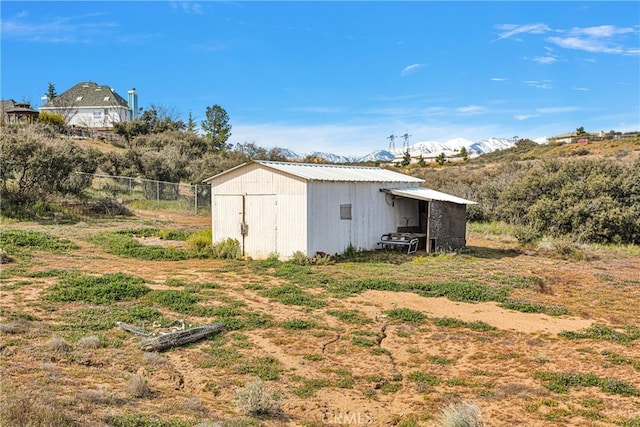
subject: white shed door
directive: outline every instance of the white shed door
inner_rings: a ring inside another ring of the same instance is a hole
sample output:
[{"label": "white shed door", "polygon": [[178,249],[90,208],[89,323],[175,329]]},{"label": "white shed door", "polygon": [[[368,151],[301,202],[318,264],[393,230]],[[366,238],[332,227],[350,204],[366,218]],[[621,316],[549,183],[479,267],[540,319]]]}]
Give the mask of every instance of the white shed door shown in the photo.
[{"label": "white shed door", "polygon": [[246,234],[244,238],[244,251],[246,255],[259,259],[264,259],[273,253],[277,253],[277,203],[275,195],[247,195],[245,198],[245,212]]},{"label": "white shed door", "polygon": [[212,232],[214,243],[229,238],[238,240],[238,242],[242,242],[241,228],[242,218],[242,196],[238,195],[215,195],[212,208],[213,228]]}]

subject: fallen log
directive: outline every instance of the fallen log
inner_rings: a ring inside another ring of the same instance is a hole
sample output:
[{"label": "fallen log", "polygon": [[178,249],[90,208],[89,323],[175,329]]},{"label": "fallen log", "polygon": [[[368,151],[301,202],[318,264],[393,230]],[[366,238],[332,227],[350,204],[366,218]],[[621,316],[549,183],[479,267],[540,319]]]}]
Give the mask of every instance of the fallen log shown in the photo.
[{"label": "fallen log", "polygon": [[224,327],[223,323],[215,323],[215,324],[177,331],[151,338],[145,339],[141,344],[141,349],[144,351],[162,351],[171,348],[176,347],[195,342],[212,334],[222,331]]}]

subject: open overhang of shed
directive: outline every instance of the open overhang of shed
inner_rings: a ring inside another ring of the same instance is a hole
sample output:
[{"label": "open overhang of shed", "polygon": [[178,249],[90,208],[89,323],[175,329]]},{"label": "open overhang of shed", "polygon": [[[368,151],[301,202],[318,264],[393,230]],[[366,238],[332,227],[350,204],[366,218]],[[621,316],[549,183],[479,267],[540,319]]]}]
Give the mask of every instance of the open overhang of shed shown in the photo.
[{"label": "open overhang of shed", "polygon": [[380,191],[399,197],[409,198],[418,200],[431,201],[440,201],[466,205],[477,204],[477,202],[470,201],[462,198],[426,188],[422,188],[382,189]]}]

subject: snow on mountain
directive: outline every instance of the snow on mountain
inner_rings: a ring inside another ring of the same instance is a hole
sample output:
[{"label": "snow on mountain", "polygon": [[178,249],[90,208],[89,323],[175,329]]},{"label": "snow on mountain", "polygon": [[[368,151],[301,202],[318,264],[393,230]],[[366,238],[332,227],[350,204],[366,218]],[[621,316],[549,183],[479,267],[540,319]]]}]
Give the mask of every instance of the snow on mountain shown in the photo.
[{"label": "snow on mountain", "polygon": [[320,158],[328,162],[333,163],[344,163],[355,162],[359,161],[358,158],[338,155],[332,153],[316,152],[308,153],[307,152],[307,156]]},{"label": "snow on mountain", "polygon": [[282,148],[281,147],[280,152],[283,156],[289,160],[300,160],[304,159],[304,155],[301,155],[287,148]]},{"label": "snow on mountain", "polygon": [[[465,138],[455,138],[449,139],[444,142],[434,141],[422,141],[406,147],[395,148],[390,150],[378,150],[364,156],[360,157],[336,155],[332,153],[316,152],[306,153],[302,155],[287,149],[282,149],[282,153],[290,160],[301,160],[308,156],[313,157],[317,157],[331,163],[352,163],[378,161],[391,161],[395,158],[402,155],[407,148],[412,156],[418,156],[422,155],[426,158],[442,153],[449,157],[455,156],[464,146],[470,155],[476,155],[485,154],[494,151],[509,148],[514,145],[515,140],[506,138],[490,138],[474,142]],[[540,138],[534,141],[541,144],[546,143],[546,138]]]},{"label": "snow on mountain", "polygon": [[482,140],[472,144],[467,148],[469,151],[480,154],[483,154],[498,150],[509,148],[513,146],[515,142],[513,139],[501,138],[487,138],[489,139]]},{"label": "snow on mountain", "polygon": [[473,142],[467,139],[463,138],[454,138],[446,141],[443,145],[445,147],[449,150],[454,151],[459,151],[463,147],[467,148],[473,144]]},{"label": "snow on mountain", "polygon": [[390,152],[386,150],[378,150],[359,158],[357,162],[365,162],[386,161],[390,161],[394,160],[395,156]]}]

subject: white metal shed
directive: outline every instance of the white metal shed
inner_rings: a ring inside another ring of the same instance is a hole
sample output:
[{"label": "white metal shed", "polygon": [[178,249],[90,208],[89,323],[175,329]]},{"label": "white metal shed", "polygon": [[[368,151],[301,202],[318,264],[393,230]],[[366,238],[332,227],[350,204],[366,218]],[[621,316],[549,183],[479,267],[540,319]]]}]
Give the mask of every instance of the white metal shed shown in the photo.
[{"label": "white metal shed", "polygon": [[[212,186],[212,227],[213,243],[230,238],[239,240],[243,255],[262,260],[273,254],[287,259],[297,251],[311,257],[320,251],[329,254],[343,253],[350,245],[359,250],[375,249],[382,234],[397,231],[399,226],[420,228],[420,200],[428,205],[427,199],[440,196],[454,197],[420,187],[424,180],[382,168],[264,161],[251,161],[204,180]],[[471,202],[455,197],[450,203],[466,205]]]}]

